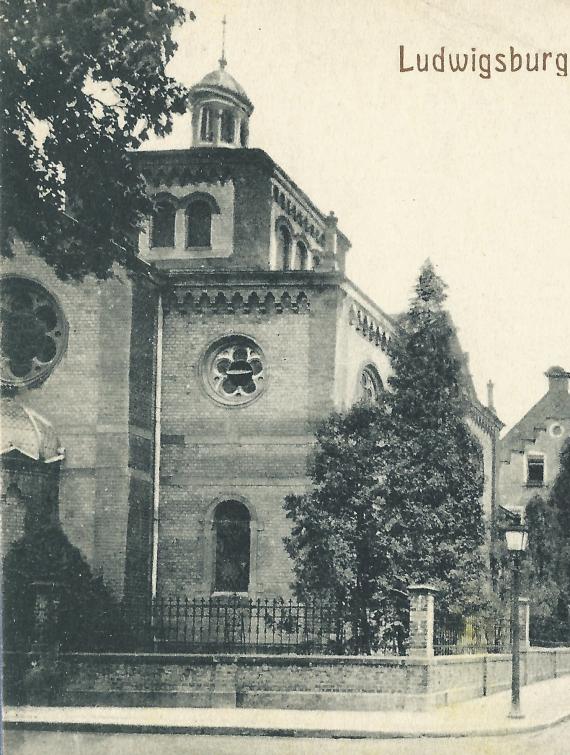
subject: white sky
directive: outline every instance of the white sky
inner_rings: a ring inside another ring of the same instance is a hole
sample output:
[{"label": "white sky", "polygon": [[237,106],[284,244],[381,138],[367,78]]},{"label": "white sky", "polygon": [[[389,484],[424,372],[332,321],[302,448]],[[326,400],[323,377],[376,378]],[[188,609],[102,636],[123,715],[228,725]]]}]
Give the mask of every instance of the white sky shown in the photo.
[{"label": "white sky", "polygon": [[[449,287],[449,305],[481,399],[486,401],[485,381],[494,379],[497,413],[508,425],[518,420],[546,390],[545,370],[554,363],[570,369],[570,273],[568,201],[570,197],[570,77],[558,77],[554,72],[494,73],[489,81],[471,73],[399,73],[399,44],[405,44],[407,57],[416,52],[438,52],[442,44],[452,52],[508,52],[510,44],[521,51],[570,52],[570,4],[567,0],[471,2],[461,0],[183,0],[198,16],[177,33],[180,48],[169,72],[190,86],[218,64],[221,42],[221,19],[226,12],[228,70],[244,87],[256,107],[251,120],[250,145],[267,150],[324,212],[334,209],[342,229],[353,242],[346,271],[389,314],[405,309],[421,263],[430,256]],[[179,118],[172,135],[152,147],[190,147],[190,117]]]}]

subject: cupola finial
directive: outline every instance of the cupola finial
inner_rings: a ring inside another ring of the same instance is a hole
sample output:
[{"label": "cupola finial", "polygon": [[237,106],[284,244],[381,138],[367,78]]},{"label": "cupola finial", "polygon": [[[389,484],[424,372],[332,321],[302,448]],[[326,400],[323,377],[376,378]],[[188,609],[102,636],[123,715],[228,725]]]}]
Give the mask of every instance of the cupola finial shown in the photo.
[{"label": "cupola finial", "polygon": [[225,14],[222,21],[222,28],[223,26],[222,35],[222,52],[219,61],[220,69],[222,70],[226,68],[227,62],[225,54],[226,30],[226,26],[227,22]]}]

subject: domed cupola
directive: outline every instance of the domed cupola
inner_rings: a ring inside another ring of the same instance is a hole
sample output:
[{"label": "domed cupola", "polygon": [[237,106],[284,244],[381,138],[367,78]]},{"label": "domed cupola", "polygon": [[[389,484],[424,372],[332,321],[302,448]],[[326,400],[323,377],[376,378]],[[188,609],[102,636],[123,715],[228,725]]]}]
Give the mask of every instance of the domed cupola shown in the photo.
[{"label": "domed cupola", "polygon": [[249,126],[249,119],[254,107],[243,88],[226,70],[227,62],[223,51],[218,69],[208,74],[190,89],[190,98],[192,109],[193,146],[200,147],[210,146],[236,148],[248,146]]}]

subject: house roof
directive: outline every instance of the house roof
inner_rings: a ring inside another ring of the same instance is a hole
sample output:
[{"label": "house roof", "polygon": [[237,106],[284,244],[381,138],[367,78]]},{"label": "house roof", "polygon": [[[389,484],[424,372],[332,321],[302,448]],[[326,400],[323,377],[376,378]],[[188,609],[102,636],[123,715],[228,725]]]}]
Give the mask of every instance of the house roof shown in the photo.
[{"label": "house roof", "polygon": [[[520,421],[511,428],[501,441],[501,459],[508,462],[511,452],[523,452],[526,445],[535,442],[540,431],[545,431],[549,420],[570,419],[570,393],[566,390],[553,390],[551,385],[548,391],[523,417]],[[545,374],[550,380],[555,379],[565,380],[570,376],[563,368],[555,366],[549,369]]]}]

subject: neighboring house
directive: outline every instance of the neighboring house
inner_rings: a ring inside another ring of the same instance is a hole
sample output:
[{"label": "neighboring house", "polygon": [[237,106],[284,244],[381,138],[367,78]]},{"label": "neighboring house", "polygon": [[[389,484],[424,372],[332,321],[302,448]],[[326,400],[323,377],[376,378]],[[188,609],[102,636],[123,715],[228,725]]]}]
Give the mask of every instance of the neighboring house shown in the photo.
[{"label": "neighboring house", "polygon": [[[293,571],[282,542],[290,527],[282,505],[285,495],[309,489],[308,460],[318,423],[333,410],[344,410],[357,400],[380,401],[390,371],[387,344],[398,333],[398,325],[344,276],[345,257],[351,247],[332,213],[325,215],[265,152],[247,147],[252,103],[222,64],[191,89],[193,148],[139,153],[136,158],[157,206],[140,239],[140,271],[130,277],[120,272],[110,281],[63,282],[30,250],[20,246],[14,258],[1,261],[4,332],[2,340],[2,381],[8,396],[3,403],[4,549],[24,533],[28,508],[39,506],[45,521],[58,517],[67,535],[118,596],[135,597],[151,593],[203,596],[239,592],[254,598],[288,594]],[[470,382],[472,405],[469,420],[481,444],[485,471],[484,509],[489,518],[493,511],[495,450],[500,424],[493,412],[479,404]]]},{"label": "neighboring house", "polygon": [[548,379],[548,391],[527,413],[518,423],[513,426],[500,442],[498,492],[500,505],[511,510],[523,511],[530,499],[538,494],[546,498],[559,470],[559,458],[562,445],[570,435],[570,395],[568,391],[569,373],[560,366],[552,366],[545,374]]}]

